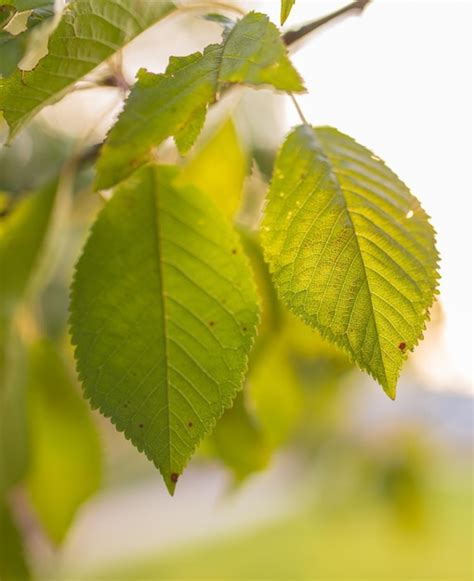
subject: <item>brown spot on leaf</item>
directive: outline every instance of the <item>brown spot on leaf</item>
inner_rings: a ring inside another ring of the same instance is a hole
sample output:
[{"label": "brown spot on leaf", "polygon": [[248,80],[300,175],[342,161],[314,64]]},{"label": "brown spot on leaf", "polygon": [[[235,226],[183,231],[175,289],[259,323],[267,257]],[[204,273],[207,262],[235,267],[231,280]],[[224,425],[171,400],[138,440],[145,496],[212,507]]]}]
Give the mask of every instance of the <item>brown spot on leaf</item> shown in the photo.
[{"label": "brown spot on leaf", "polygon": [[209,326],[213,327],[215,324],[215,322],[214,321],[210,321],[209,324]]},{"label": "brown spot on leaf", "polygon": [[191,421],[188,422],[188,427],[192,427],[193,426],[193,422]]},{"label": "brown spot on leaf", "polygon": [[171,482],[176,483],[178,480],[179,476],[180,475],[176,473],[172,473],[170,477],[171,481]]},{"label": "brown spot on leaf", "polygon": [[235,249],[232,249],[232,254],[235,255],[237,254],[237,249],[233,248]]},{"label": "brown spot on leaf", "polygon": [[399,348],[402,352],[405,351],[406,347],[406,343],[404,342],[400,342],[399,346],[398,346]]},{"label": "brown spot on leaf", "polygon": [[143,428],[144,426],[143,422],[142,424],[141,422],[139,425],[139,428]]},{"label": "brown spot on leaf", "polygon": [[243,326],[242,329],[245,333],[247,331],[247,327],[245,326]]}]

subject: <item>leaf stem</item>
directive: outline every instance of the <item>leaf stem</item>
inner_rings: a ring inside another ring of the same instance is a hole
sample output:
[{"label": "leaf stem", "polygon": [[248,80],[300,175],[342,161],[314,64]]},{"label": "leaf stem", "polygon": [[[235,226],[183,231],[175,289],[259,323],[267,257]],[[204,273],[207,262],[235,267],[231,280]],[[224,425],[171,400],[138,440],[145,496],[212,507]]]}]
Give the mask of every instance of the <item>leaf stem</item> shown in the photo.
[{"label": "leaf stem", "polygon": [[357,0],[321,18],[307,24],[297,29],[290,30],[283,34],[282,37],[283,41],[288,47],[291,46],[306,36],[322,26],[344,15],[355,11],[362,12],[371,1],[372,0]]},{"label": "leaf stem", "polygon": [[304,125],[310,126],[310,125],[304,115],[304,114],[293,93],[288,93],[288,94],[292,101],[296,109],[301,120]]}]

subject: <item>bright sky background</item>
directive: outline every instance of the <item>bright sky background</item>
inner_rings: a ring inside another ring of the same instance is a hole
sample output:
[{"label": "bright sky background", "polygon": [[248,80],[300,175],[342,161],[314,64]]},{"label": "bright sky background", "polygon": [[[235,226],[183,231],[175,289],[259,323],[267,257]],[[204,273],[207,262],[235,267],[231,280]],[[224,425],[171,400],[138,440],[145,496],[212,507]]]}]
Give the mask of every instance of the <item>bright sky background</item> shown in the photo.
[{"label": "bright sky background", "polygon": [[[438,246],[441,256],[441,299],[445,318],[442,342],[429,345],[430,353],[423,352],[423,368],[436,388],[469,389],[472,376],[472,34],[473,5],[470,1],[374,0],[360,17],[348,17],[315,34],[293,55],[293,61],[305,80],[309,93],[298,100],[308,121],[317,125],[330,124],[349,134],[374,151],[406,182],[430,215],[438,234]],[[330,12],[347,3],[297,0],[286,26],[290,28]],[[279,1],[246,2],[246,5],[268,12],[274,21],[278,22]],[[289,126],[299,123],[299,117],[288,101]]]}]

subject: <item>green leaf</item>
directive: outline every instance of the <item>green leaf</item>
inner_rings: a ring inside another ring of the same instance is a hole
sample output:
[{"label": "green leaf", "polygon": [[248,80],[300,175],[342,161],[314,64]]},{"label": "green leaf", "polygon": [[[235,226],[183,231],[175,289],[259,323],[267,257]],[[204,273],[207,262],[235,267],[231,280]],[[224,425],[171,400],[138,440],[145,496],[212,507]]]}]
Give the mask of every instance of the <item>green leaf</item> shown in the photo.
[{"label": "green leaf", "polygon": [[26,483],[33,506],[46,532],[55,543],[61,543],[78,509],[84,501],[98,489],[101,477],[101,451],[97,433],[87,406],[73,382],[70,373],[62,356],[52,343],[44,340],[36,343],[30,348],[29,413],[29,425],[31,434],[30,465]]},{"label": "green leaf", "polygon": [[2,4],[1,6],[0,4],[0,28],[7,26],[7,25],[15,15],[16,13],[16,9],[12,6]]},{"label": "green leaf", "polygon": [[435,247],[435,236],[426,214],[410,191],[381,160],[349,137],[331,128],[312,128],[301,125],[288,136],[277,158],[262,229],[264,250],[280,296],[289,307],[307,323],[319,329],[324,336],[348,352],[357,364],[374,376],[390,397],[395,398],[396,384],[403,361],[420,339],[436,291],[438,254]]},{"label": "green leaf", "polygon": [[99,216],[78,265],[73,285],[70,324],[79,374],[92,405],[99,408],[160,469],[170,493],[198,443],[213,427],[241,387],[258,320],[257,299],[249,267],[240,247],[238,237],[207,197],[194,188],[179,188],[171,184],[176,175],[174,168],[147,166],[136,173],[116,191]]},{"label": "green leaf", "polygon": [[17,35],[13,35],[6,31],[0,30],[0,77],[6,77],[12,74],[15,69],[22,58],[25,52],[27,41],[26,33],[21,33]]},{"label": "green leaf", "polygon": [[27,359],[24,346],[17,334],[10,331],[6,337],[6,327],[0,327],[0,332],[3,345],[0,344],[2,360],[0,364],[0,501],[7,491],[23,479],[27,470],[29,458],[29,439],[28,435],[26,390],[27,386]]},{"label": "green leaf", "polygon": [[221,460],[232,472],[236,482],[241,482],[251,474],[265,469],[268,465],[271,455],[271,448],[268,444],[262,429],[253,415],[247,408],[244,392],[240,392],[237,396],[231,409],[227,410],[206,442],[210,452]]},{"label": "green leaf", "polygon": [[2,275],[2,283],[0,287],[0,319],[7,319],[11,317],[14,309],[22,299],[38,269],[41,265],[43,255],[48,246],[52,226],[62,215],[63,205],[58,199],[58,183],[55,181],[42,188],[39,192],[27,196],[14,210],[11,215],[0,223],[0,271]]},{"label": "green leaf", "polygon": [[[54,15],[54,6],[50,6],[46,5],[31,12],[26,22],[26,30],[14,35],[6,31],[0,29],[0,77],[6,77],[12,74],[20,62],[26,55],[30,53],[31,48],[36,49],[41,45],[39,31],[45,35],[45,43],[49,32],[49,27],[44,27],[40,28],[39,25],[51,20]],[[0,6],[0,16],[2,10]]]},{"label": "green leaf", "polygon": [[14,7],[16,11],[20,12],[42,8],[48,6],[54,6],[54,0],[0,0],[2,3],[2,5],[6,5]]},{"label": "green leaf", "polygon": [[8,506],[0,500],[0,579],[3,581],[24,581],[30,578],[28,567],[26,562],[20,534],[13,520]]},{"label": "green leaf", "polygon": [[274,337],[265,347],[257,360],[251,368],[248,379],[250,396],[255,408],[255,413],[267,441],[272,449],[286,442],[294,430],[301,416],[303,405],[303,399],[298,383],[298,379],[290,361],[287,345],[281,337]]},{"label": "green leaf", "polygon": [[229,83],[243,83],[259,86],[269,84],[278,90],[300,92],[305,90],[301,79],[291,64],[277,29],[265,15],[252,12],[239,21],[220,45],[209,45],[202,54],[198,52],[184,57],[172,57],[164,74],[154,75],[143,70],[139,72],[138,79],[127,100],[123,111],[104,144],[97,165],[96,188],[103,189],[113,186],[149,160],[151,148],[159,146],[167,137],[175,136],[179,148],[183,154],[190,148],[200,131],[209,105],[215,101],[219,92]]},{"label": "green leaf", "polygon": [[0,80],[0,107],[10,128],[10,138],[14,136],[22,126],[44,107],[57,101],[73,88],[75,83],[102,63],[141,33],[165,16],[174,9],[174,4],[166,0],[151,2],[147,0],[134,0],[133,4],[126,0],[74,0],[66,6],[61,21],[49,40],[48,53],[31,72],[22,73],[18,71],[9,78]]},{"label": "green leaf", "polygon": [[283,25],[287,19],[292,9],[295,2],[295,0],[281,0],[281,4],[280,19],[281,25]]},{"label": "green leaf", "polygon": [[241,195],[247,171],[247,160],[232,120],[228,118],[189,162],[184,166],[177,179],[177,185],[193,185],[208,195],[227,217],[234,218],[241,202]]}]

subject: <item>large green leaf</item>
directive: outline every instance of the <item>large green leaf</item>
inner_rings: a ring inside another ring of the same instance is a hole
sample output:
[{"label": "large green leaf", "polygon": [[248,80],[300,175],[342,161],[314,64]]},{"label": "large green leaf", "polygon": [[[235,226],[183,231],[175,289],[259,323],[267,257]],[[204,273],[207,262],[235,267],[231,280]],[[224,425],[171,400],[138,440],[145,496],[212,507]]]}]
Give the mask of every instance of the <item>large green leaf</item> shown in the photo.
[{"label": "large green leaf", "polygon": [[283,25],[287,19],[292,9],[295,2],[295,0],[281,0],[281,4],[280,19],[281,25]]},{"label": "large green leaf", "polygon": [[0,499],[0,579],[3,581],[25,581],[30,578],[28,567],[25,557],[20,534],[14,522],[8,506]]},{"label": "large green leaf", "polygon": [[177,173],[173,168],[148,166],[136,172],[117,190],[99,216],[78,265],[72,290],[71,329],[78,369],[87,396],[139,449],[143,450],[161,471],[169,491],[173,493],[176,482],[201,438],[212,429],[216,421],[231,404],[241,386],[258,319],[257,299],[249,267],[241,249],[238,238],[208,198],[192,187],[179,188],[171,184]]},{"label": "large green leaf", "polygon": [[219,91],[229,83],[244,83],[257,86],[270,84],[278,90],[300,92],[304,90],[301,78],[291,64],[277,29],[265,15],[252,12],[239,21],[230,32],[226,32],[221,44],[209,45],[202,54],[198,52],[184,57],[172,57],[164,74],[155,75],[142,70],[117,122],[110,132],[102,150],[97,166],[96,188],[109,188],[132,173],[135,169],[149,160],[150,150],[171,136],[175,136],[176,142],[182,153],[187,151],[198,135],[204,122],[207,108],[217,97]]},{"label": "large green leaf", "polygon": [[48,46],[48,53],[31,72],[22,73],[18,71],[8,78],[0,81],[0,107],[10,128],[10,137],[14,136],[21,127],[25,123],[44,107],[57,101],[73,88],[74,84],[145,30],[165,16],[174,8],[174,4],[167,0],[133,0],[74,0],[67,5],[59,25],[50,38]]},{"label": "large green leaf", "polygon": [[27,477],[27,487],[33,506],[50,538],[56,543],[60,543],[64,538],[77,510],[86,499],[98,489],[101,476],[101,454],[98,436],[86,404],[73,382],[62,356],[51,342],[44,340],[36,343],[31,347],[28,389],[29,426],[31,435],[30,456],[30,466]]},{"label": "large green leaf", "polygon": [[407,188],[381,160],[349,137],[331,128],[312,128],[301,125],[290,134],[277,158],[262,229],[265,252],[280,296],[293,311],[309,324],[319,329],[323,335],[347,351],[358,365],[376,378],[391,398],[395,396],[396,384],[403,361],[420,339],[437,286],[437,255],[434,232],[423,209]]}]

